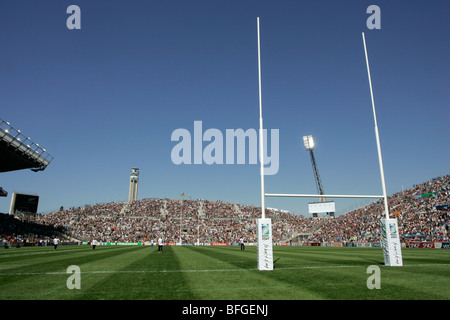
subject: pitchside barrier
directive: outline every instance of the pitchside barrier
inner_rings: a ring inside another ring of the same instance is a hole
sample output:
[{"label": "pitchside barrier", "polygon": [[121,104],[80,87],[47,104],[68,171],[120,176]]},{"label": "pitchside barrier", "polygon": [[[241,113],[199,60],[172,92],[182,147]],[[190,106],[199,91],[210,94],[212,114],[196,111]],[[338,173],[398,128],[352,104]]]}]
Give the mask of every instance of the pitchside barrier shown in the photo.
[{"label": "pitchside barrier", "polygon": [[[273,246],[294,246],[323,247],[349,247],[382,248],[382,242],[329,242],[323,243],[317,242],[303,243],[273,242]],[[450,249],[450,242],[433,242],[430,241],[426,242],[401,242],[401,248],[422,248],[445,249]],[[151,246],[152,242],[98,242],[97,245],[100,246]],[[218,242],[208,242],[206,243],[182,243],[181,246],[234,246],[239,247],[241,243],[235,242],[228,243]],[[90,242],[61,242],[61,245],[78,245],[76,244],[90,245]],[[180,246],[180,243],[168,242],[163,244],[166,246]],[[259,244],[257,243],[250,242],[245,244],[245,246],[256,246]],[[15,244],[9,244],[10,247],[15,247]],[[153,246],[155,247],[158,245],[154,241]],[[0,247],[3,247],[3,243],[0,242]],[[52,244],[48,244],[48,246],[52,246]]]},{"label": "pitchside barrier", "polygon": [[[367,247],[378,248],[382,247],[382,242],[329,242],[323,243],[317,242],[303,243],[273,242],[273,246],[308,246],[319,247],[317,246],[326,247]],[[418,242],[410,241],[412,242],[401,242],[401,248],[422,248],[445,249],[450,249],[450,242],[434,242],[430,241]],[[98,242],[97,245],[100,246],[151,246],[152,242]],[[182,243],[181,246],[234,246],[239,247],[241,243],[235,242],[224,243],[222,242],[208,242],[206,243]],[[72,245],[91,245],[91,243],[86,241],[81,242],[63,241],[59,244],[63,246]],[[37,243],[27,242],[20,245],[22,247],[39,246],[43,246]],[[180,246],[180,243],[168,242],[163,244],[166,246]],[[17,247],[17,243],[13,242],[8,242],[8,247]],[[245,244],[245,246],[256,246],[259,244],[257,243],[250,242]],[[0,240],[0,248],[4,247],[5,243]],[[46,246],[53,247],[52,242],[45,245]],[[158,245],[154,241],[153,246],[155,247]]]},{"label": "pitchside barrier", "polygon": [[[272,246],[308,246],[319,247],[317,246],[326,247],[351,247],[382,248],[382,242],[334,242],[320,243],[316,242],[312,243],[298,243],[278,242],[274,242]],[[430,241],[426,242],[401,242],[401,248],[422,248],[445,249],[450,249],[450,242],[433,242]],[[97,246],[151,246],[152,242],[98,242]],[[207,243],[182,243],[181,246],[234,246],[239,247],[241,243],[235,242],[230,243],[214,242],[209,242]],[[63,241],[59,244],[63,246],[70,245],[90,245],[90,242],[67,242]],[[179,243],[169,242],[163,244],[166,246],[180,246]],[[25,243],[21,246],[40,246],[38,243]],[[250,242],[251,243],[245,243],[246,246],[256,246],[259,244]],[[17,243],[8,243],[8,247],[16,247]],[[0,241],[0,248],[4,247],[4,243]],[[52,243],[48,243],[46,246],[53,247]],[[152,244],[155,248],[157,246],[156,242]]]}]

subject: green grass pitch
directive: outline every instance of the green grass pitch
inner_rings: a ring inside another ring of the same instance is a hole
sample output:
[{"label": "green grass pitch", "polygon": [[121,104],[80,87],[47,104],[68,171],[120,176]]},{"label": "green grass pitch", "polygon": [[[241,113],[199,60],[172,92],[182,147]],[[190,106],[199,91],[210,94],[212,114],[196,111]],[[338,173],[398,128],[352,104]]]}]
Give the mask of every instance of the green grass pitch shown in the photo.
[{"label": "green grass pitch", "polygon": [[[450,249],[402,249],[404,267],[388,267],[383,265],[383,256],[381,248],[313,247],[274,247],[274,271],[257,271],[257,249],[248,245],[243,253],[238,246],[221,247],[165,246],[162,254],[158,253],[156,247],[144,246],[99,246],[95,250],[86,246],[60,246],[55,251],[52,246],[0,249],[0,300],[195,300],[416,300],[450,300]],[[66,271],[71,264],[80,267],[79,289],[68,289],[67,282],[73,274]],[[379,267],[379,278],[380,288],[369,289],[367,283],[372,274],[367,268],[372,265]]]}]

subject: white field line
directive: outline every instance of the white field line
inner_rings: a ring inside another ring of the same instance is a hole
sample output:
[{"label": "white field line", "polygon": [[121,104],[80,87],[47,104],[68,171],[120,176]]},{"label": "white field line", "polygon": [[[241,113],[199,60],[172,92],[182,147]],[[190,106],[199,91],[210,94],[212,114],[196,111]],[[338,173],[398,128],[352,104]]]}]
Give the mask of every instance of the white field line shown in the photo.
[{"label": "white field line", "polygon": [[[260,271],[256,268],[250,268],[248,269],[202,269],[182,270],[184,269],[176,270],[108,270],[90,271],[80,272],[80,274],[130,274],[137,273],[135,274],[154,273],[197,273],[220,272],[231,272],[254,271]],[[350,268],[366,268],[366,266],[346,265],[336,265],[332,266],[309,266],[277,267],[273,269],[274,272],[278,271],[289,270],[316,269]],[[24,276],[31,275],[29,276],[38,275],[66,275],[71,273],[63,272],[21,272],[17,273],[0,273],[0,276]],[[403,265],[403,267],[421,267],[444,266],[450,266],[450,264],[412,264],[410,265]],[[393,268],[403,268],[401,267],[390,267]]]}]

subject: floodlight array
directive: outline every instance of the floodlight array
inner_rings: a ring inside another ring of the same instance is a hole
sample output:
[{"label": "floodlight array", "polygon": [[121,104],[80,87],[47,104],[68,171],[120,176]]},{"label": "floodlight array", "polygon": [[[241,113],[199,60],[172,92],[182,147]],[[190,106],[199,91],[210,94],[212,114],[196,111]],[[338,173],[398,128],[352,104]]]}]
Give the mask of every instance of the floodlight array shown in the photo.
[{"label": "floodlight array", "polygon": [[307,151],[314,150],[315,144],[314,139],[312,135],[307,135],[309,136],[303,136],[303,139],[304,145]]}]

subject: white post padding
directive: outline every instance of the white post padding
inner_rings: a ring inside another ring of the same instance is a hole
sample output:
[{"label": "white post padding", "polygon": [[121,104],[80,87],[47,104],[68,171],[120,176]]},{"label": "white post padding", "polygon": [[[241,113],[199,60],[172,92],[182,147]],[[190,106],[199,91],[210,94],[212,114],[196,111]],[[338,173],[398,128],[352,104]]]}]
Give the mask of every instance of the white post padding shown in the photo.
[{"label": "white post padding", "polygon": [[402,266],[402,256],[400,238],[398,228],[397,219],[381,219],[382,241],[382,245],[384,258],[384,262],[386,266]]},{"label": "white post padding", "polygon": [[272,224],[270,218],[263,219],[257,219],[257,229],[258,245],[257,249],[258,255],[258,270],[273,270],[273,253],[272,230]]}]

